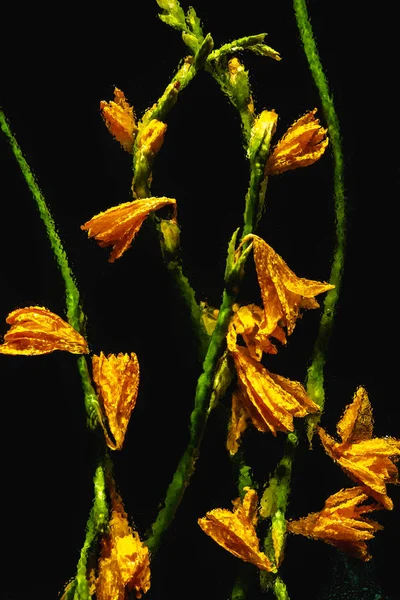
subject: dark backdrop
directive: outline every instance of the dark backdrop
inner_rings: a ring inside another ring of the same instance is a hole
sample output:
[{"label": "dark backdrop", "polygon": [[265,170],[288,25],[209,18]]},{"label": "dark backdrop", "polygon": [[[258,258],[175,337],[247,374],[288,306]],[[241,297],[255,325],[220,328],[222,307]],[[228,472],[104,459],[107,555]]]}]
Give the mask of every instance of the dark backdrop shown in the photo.
[{"label": "dark backdrop", "polygon": [[[158,21],[156,1],[132,4],[40,6],[6,10],[2,22],[1,103],[54,216],[82,293],[91,350],[95,353],[137,352],[141,367],[140,393],[122,453],[114,454],[117,480],[129,514],[142,536],[153,519],[187,440],[187,425],[199,370],[187,316],[164,270],[159,250],[147,228],[142,229],[131,249],[113,265],[107,262],[108,254],[78,228],[97,212],[130,199],[130,159],[110,136],[99,114],[99,100],[111,99],[114,85],[122,88],[139,115],[159,97],[186,51],[178,33]],[[313,0],[308,5],[321,56],[333,91],[343,136],[348,223],[346,269],[326,371],[327,405],[323,423],[333,434],[334,426],[358,385],[366,385],[374,408],[376,434],[399,436],[397,373],[396,211],[399,176],[395,146],[397,138],[393,74],[396,63],[390,25],[393,17],[382,10],[348,9],[349,3]],[[54,599],[74,572],[92,499],[92,477],[96,458],[91,437],[87,431],[79,379],[73,355],[56,353],[40,358],[1,357],[2,423],[2,540],[5,559],[0,598],[15,600],[26,598]],[[153,193],[177,198],[185,271],[196,288],[198,299],[219,306],[227,242],[241,220],[248,171],[241,141],[239,119],[209,75],[202,72],[182,94],[168,119],[168,134],[154,167]],[[229,507],[236,491],[224,445],[227,401],[212,414],[195,477],[153,566],[153,584],[148,598],[227,598],[239,562],[205,537],[195,520],[213,507]],[[257,111],[274,108],[279,114],[277,139],[298,116],[321,104],[299,41],[291,1],[250,0],[235,6],[227,0],[199,0],[194,6],[217,45],[247,34],[268,31],[267,43],[282,53],[281,63],[247,53],[241,57],[250,71]],[[3,136],[0,140],[2,208],[0,330],[4,335],[6,314],[18,307],[40,304],[63,316],[64,312],[63,284],[32,198]],[[316,165],[270,180],[265,214],[259,232],[301,277],[327,280],[333,243],[332,158],[329,150]],[[343,598],[344,567],[331,547],[294,536],[289,541],[283,571],[292,598]],[[322,508],[325,497],[349,483],[316,442],[313,453],[301,447],[296,464],[289,516],[297,517]],[[376,515],[385,528],[370,545],[375,560],[360,573],[373,579],[390,596],[398,599],[396,567],[400,496],[393,486],[388,491],[395,501],[395,511]],[[302,381],[318,327],[319,312],[311,311],[298,323],[289,345],[268,363],[272,370]],[[265,480],[282,452],[283,435],[272,441],[249,428],[244,440],[257,477]],[[243,302],[258,301],[251,268],[243,289]],[[324,586],[332,583],[337,595],[330,597]],[[259,597],[256,586],[250,598]]]}]

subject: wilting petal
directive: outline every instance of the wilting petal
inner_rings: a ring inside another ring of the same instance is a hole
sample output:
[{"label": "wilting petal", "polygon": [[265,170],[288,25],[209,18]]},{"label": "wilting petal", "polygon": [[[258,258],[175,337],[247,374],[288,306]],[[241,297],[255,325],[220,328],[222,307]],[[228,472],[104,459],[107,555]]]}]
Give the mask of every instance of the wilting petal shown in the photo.
[{"label": "wilting petal", "polygon": [[157,198],[154,197],[125,203],[118,205],[98,214],[81,226],[81,229],[88,231],[88,238],[94,237],[101,247],[114,246],[108,262],[113,262],[123,254],[130,246],[133,239],[139,230],[144,221],[150,213],[156,211],[165,206],[172,205],[174,210],[174,219],[176,216],[176,200],[164,197]]},{"label": "wilting petal", "polygon": [[297,277],[280,256],[263,240],[257,236],[251,236],[253,244],[254,259],[264,307],[265,319],[265,335],[271,335],[281,320],[287,328],[288,336],[292,333],[301,308],[313,308],[318,307],[318,303],[314,300],[315,295],[334,289],[333,285]]},{"label": "wilting petal", "polygon": [[305,390],[301,384],[271,373],[260,363],[252,358],[245,348],[238,347],[232,354],[235,364],[239,382],[243,393],[242,397],[247,411],[255,427],[261,431],[271,431],[275,436],[277,431],[289,432],[294,430],[293,417],[302,417],[312,412],[316,412],[320,409],[307,395]]},{"label": "wilting petal", "polygon": [[329,497],[326,502],[323,510],[317,513],[313,513],[296,521],[287,522],[288,531],[310,537],[314,539],[321,539],[327,543],[335,546],[351,555],[367,562],[372,557],[369,555],[365,541],[374,537],[375,532],[384,528],[375,521],[361,517],[365,513],[377,509],[376,505],[357,506],[368,498],[368,491],[363,487],[359,486],[352,488],[344,489]]},{"label": "wilting petal", "polygon": [[114,101],[107,102],[101,100],[100,106],[105,123],[110,132],[113,136],[122,146],[127,152],[132,152],[133,148],[134,140],[137,129],[133,108],[128,103],[123,92],[119,88],[114,88]]},{"label": "wilting petal", "polygon": [[15,310],[9,314],[6,320],[11,326],[10,330],[4,335],[4,342],[0,347],[0,354],[25,355],[37,355],[46,354],[58,350],[66,351],[75,354],[85,354],[89,352],[87,344],[83,336],[57,315],[43,307],[34,306]]},{"label": "wilting petal", "polygon": [[215,509],[208,512],[205,517],[198,519],[198,523],[204,532],[220,545],[234,555],[244,561],[249,562],[255,565],[260,569],[270,571],[274,570],[273,566],[266,555],[259,550],[259,541],[255,530],[256,518],[256,512],[258,500],[257,493],[249,488],[245,488],[246,494],[242,503],[238,499],[234,503],[234,512],[224,509]]},{"label": "wilting petal", "polygon": [[321,428],[318,430],[321,441],[327,454],[340,465],[343,470],[355,483],[362,484],[368,491],[369,495],[378,501],[385,508],[389,510],[393,509],[393,501],[387,496],[386,483],[398,483],[398,472],[395,463],[400,459],[400,440],[391,437],[381,438],[372,438],[373,428],[372,408],[366,390],[361,387],[355,393],[352,404],[347,407],[337,426],[337,432],[342,441],[338,443]]},{"label": "wilting petal", "polygon": [[109,535],[104,537],[102,541],[103,548],[99,562],[99,574],[96,585],[96,600],[127,600],[127,590],[135,592],[136,598],[141,598],[143,593],[147,592],[150,587],[150,565],[148,548],[141,542],[138,534],[129,527],[127,516],[123,508],[121,499],[114,493],[112,515],[109,526]]},{"label": "wilting petal", "polygon": [[121,353],[116,356],[111,354],[106,357],[101,351],[100,356],[93,356],[92,360],[93,372],[93,379],[96,385],[102,407],[108,421],[108,427],[115,441],[113,443],[105,430],[107,445],[112,449],[121,449],[123,444],[131,413],[136,403],[139,383],[139,365],[136,354],[132,353],[130,355]]},{"label": "wilting petal", "polygon": [[304,115],[291,126],[283,137],[278,143],[271,153],[268,159],[266,169],[266,175],[272,175],[279,174],[285,171],[307,166],[312,164],[318,160],[323,154],[328,144],[327,131],[319,125],[319,120],[314,117],[317,108]]},{"label": "wilting petal", "polygon": [[[251,357],[259,361],[261,360],[263,353],[276,354],[277,352],[276,346],[271,342],[270,337],[277,339],[284,345],[286,342],[286,338],[282,329],[278,325],[272,333],[268,333],[265,323],[264,313],[263,309],[253,304],[240,307],[234,314],[229,325],[229,339],[230,345],[229,349],[235,349],[237,335],[241,335],[249,351]],[[234,328],[234,333],[230,331]]]}]

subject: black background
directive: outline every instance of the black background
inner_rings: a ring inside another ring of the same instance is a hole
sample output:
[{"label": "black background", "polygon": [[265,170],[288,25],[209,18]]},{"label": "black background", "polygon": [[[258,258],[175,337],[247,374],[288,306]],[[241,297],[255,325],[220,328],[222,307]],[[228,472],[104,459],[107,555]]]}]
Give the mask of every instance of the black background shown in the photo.
[{"label": "black background", "polygon": [[[141,367],[140,393],[122,453],[114,454],[116,477],[130,517],[142,536],[153,519],[187,440],[187,425],[199,370],[187,315],[169,280],[149,228],[144,227],[129,251],[113,265],[107,262],[109,252],[90,240],[78,227],[98,212],[130,199],[130,158],[108,134],[99,114],[99,100],[112,98],[114,84],[123,89],[139,116],[160,96],[186,51],[179,34],[158,20],[156,1],[137,4],[77,5],[71,3],[52,8],[38,6],[5,12],[3,20],[1,91],[0,101],[53,214],[81,290],[88,323],[89,344],[93,353],[137,352]],[[376,435],[400,436],[397,373],[397,247],[396,216],[399,176],[396,152],[395,44],[390,25],[393,18],[384,8],[370,12],[360,3],[350,11],[346,2],[312,0],[308,6],[323,63],[333,91],[343,136],[348,223],[346,270],[326,370],[327,403],[323,423],[330,433],[358,385],[366,385],[374,410]],[[74,574],[92,498],[92,479],[96,458],[92,437],[86,430],[82,395],[74,356],[58,352],[44,357],[1,357],[2,435],[2,543],[6,557],[0,599],[55,598]],[[248,169],[242,146],[239,119],[210,76],[201,72],[182,94],[169,116],[167,138],[154,166],[152,193],[177,198],[184,266],[200,300],[219,306],[227,243],[234,229],[241,224]],[[239,562],[204,535],[195,521],[213,507],[228,507],[237,494],[224,444],[228,399],[211,416],[198,468],[178,514],[153,565],[150,598],[228,598]],[[250,72],[257,111],[274,108],[280,114],[276,140],[297,117],[320,103],[297,32],[291,1],[251,0],[236,8],[227,0],[200,0],[195,6],[206,32],[211,31],[216,47],[239,36],[267,31],[267,42],[284,57],[280,63],[245,52],[241,57]],[[5,140],[1,137],[1,256],[0,333],[5,334],[7,313],[18,307],[40,305],[64,316],[63,285],[34,202]],[[333,243],[332,158],[329,150],[317,164],[270,180],[267,207],[259,232],[299,276],[327,280]],[[323,544],[292,536],[289,540],[282,572],[292,598],[349,598],[339,589],[344,576],[335,572],[336,551]],[[322,508],[325,497],[350,483],[316,443],[313,453],[300,447],[295,468],[289,517],[299,517]],[[371,576],[390,598],[398,598],[396,567],[400,498],[399,490],[391,486],[388,493],[395,501],[394,513],[376,513],[385,528],[369,545],[375,560],[360,571]],[[319,311],[308,312],[298,324],[288,346],[267,361],[271,370],[302,381],[318,327]],[[283,436],[271,440],[249,427],[245,440],[248,460],[260,481],[265,480],[282,453]],[[254,273],[250,267],[242,292],[242,303],[258,301]],[[337,596],[329,596],[324,586],[332,580]],[[257,585],[248,598],[258,598]]]}]

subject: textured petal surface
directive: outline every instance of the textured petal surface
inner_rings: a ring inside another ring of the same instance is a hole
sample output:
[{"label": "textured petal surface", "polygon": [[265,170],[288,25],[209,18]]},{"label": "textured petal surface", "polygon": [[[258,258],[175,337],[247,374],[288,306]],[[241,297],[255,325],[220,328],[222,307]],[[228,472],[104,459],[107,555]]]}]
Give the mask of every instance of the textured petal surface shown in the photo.
[{"label": "textured petal surface", "polygon": [[94,237],[101,247],[114,246],[108,261],[113,262],[123,254],[130,246],[134,238],[144,221],[150,213],[156,211],[165,206],[170,205],[174,206],[174,219],[176,214],[176,200],[164,197],[153,197],[125,203],[118,205],[98,214],[81,226],[81,229],[87,231],[89,238]]},{"label": "textured petal surface", "polygon": [[15,310],[8,315],[6,322],[12,326],[4,336],[4,342],[0,347],[0,354],[24,355],[28,356],[46,354],[58,350],[66,351],[75,354],[85,354],[89,352],[88,346],[84,337],[57,315],[43,307],[33,306]]},{"label": "textured petal surface", "polygon": [[224,509],[215,509],[207,513],[206,516],[198,520],[198,523],[205,533],[211,537],[220,545],[234,555],[244,561],[249,562],[255,565],[260,569],[270,571],[274,570],[271,563],[266,555],[259,550],[259,541],[255,530],[256,518],[256,512],[258,500],[257,493],[253,490],[248,488],[242,503],[238,500],[234,502],[234,512]]},{"label": "textured petal surface", "polygon": [[123,92],[119,88],[114,88],[114,101],[109,102],[101,101],[100,106],[103,118],[108,129],[113,136],[127,152],[132,152],[133,148],[134,140],[137,129],[133,108],[128,103]]},{"label": "textured petal surface", "polygon": [[107,445],[112,449],[121,449],[129,422],[131,414],[137,400],[139,381],[139,363],[135,353],[127,354],[110,355],[106,357],[101,351],[100,356],[93,356],[92,360],[93,372],[93,379],[96,385],[103,410],[107,418],[109,429],[115,441],[111,441],[106,431]]}]

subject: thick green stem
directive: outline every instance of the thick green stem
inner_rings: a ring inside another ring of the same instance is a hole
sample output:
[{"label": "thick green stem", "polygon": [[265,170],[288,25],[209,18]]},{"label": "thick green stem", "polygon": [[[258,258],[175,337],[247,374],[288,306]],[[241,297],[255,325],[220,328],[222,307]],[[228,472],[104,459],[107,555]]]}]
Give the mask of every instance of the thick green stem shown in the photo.
[{"label": "thick green stem", "polygon": [[[339,296],[342,281],[345,250],[346,226],[345,194],[343,176],[344,170],[343,157],[339,121],[335,109],[332,95],[330,92],[328,82],[322,66],[309,17],[305,0],[293,0],[293,4],[298,28],[311,73],[318,90],[328,128],[334,163],[334,202],[335,208],[336,242],[329,281],[336,287],[326,294],[318,335],[314,346],[312,362],[308,370],[307,379],[307,390],[310,396],[323,409],[325,397],[324,388],[324,368],[327,350],[331,334],[337,301]],[[318,415],[309,418],[309,427],[308,436],[310,441],[319,419]]]},{"label": "thick green stem", "polygon": [[164,504],[151,528],[151,533],[145,542],[152,554],[156,552],[160,544],[162,536],[172,521],[195,468],[195,464],[199,454],[199,449],[204,433],[208,415],[208,406],[212,390],[217,363],[224,349],[227,330],[232,313],[232,307],[235,301],[235,295],[225,290],[215,329],[211,338],[203,365],[203,373],[199,378],[196,390],[194,408],[190,417],[190,436],[188,445],[179,463],[172,480],[167,490]]}]

